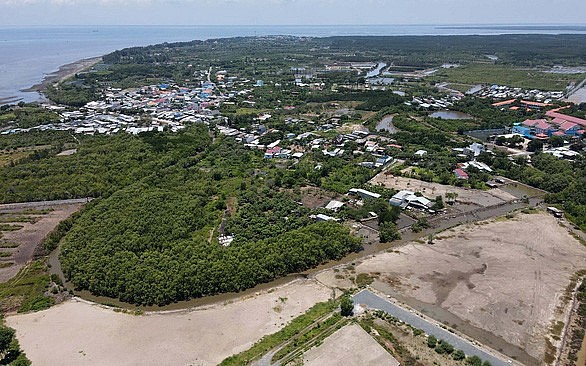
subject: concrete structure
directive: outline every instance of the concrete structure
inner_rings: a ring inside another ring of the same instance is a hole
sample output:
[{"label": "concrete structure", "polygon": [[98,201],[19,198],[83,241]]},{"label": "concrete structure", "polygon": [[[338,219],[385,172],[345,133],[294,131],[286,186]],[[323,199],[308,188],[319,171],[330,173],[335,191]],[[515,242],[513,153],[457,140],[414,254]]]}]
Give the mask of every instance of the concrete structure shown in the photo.
[{"label": "concrete structure", "polygon": [[372,192],[362,189],[353,188],[349,190],[349,194],[354,194],[359,196],[364,199],[377,199],[381,197],[381,195],[377,193]]},{"label": "concrete structure", "polygon": [[396,194],[389,200],[389,204],[393,206],[397,206],[404,209],[410,206],[413,207],[425,210],[430,208],[434,204],[430,200],[424,197],[415,195],[415,193],[407,190],[402,190]]}]

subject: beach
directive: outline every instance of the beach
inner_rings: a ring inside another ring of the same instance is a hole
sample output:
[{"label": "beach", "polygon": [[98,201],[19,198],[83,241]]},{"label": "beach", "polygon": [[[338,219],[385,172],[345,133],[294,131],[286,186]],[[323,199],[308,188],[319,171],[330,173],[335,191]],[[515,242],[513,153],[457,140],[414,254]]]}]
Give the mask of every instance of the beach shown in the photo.
[{"label": "beach", "polygon": [[74,76],[78,73],[90,68],[101,61],[102,61],[102,56],[84,59],[83,59],[67,64],[63,65],[56,71],[46,75],[41,82],[21,91],[26,92],[43,92],[48,87],[52,85],[63,81]]}]

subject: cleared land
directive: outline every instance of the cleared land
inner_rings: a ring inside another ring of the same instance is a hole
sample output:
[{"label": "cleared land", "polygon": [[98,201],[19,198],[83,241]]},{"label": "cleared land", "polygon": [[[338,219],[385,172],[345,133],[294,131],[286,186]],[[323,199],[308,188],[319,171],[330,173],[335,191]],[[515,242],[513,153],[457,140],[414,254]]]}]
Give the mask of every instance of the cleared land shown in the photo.
[{"label": "cleared land", "polygon": [[583,80],[586,74],[561,74],[547,73],[542,70],[532,69],[520,69],[509,66],[501,65],[479,64],[472,64],[462,67],[446,69],[441,69],[433,75],[433,80],[472,85],[480,83],[506,85],[512,87],[518,87],[528,89],[555,90],[559,90],[563,91],[569,83]]},{"label": "cleared land", "polygon": [[377,366],[381,365],[398,366],[399,363],[375,340],[357,324],[351,324],[342,328],[324,340],[321,345],[306,352],[303,357],[303,365],[310,366],[367,365]]},{"label": "cleared land", "polygon": [[[79,210],[84,204],[85,200],[73,200],[70,204],[63,201],[31,203],[15,204],[8,204],[0,205],[0,219],[10,225],[17,225],[22,227],[20,229],[12,231],[3,231],[0,241],[0,246],[4,246],[1,252],[5,253],[1,260],[4,263],[14,263],[6,267],[0,268],[0,282],[5,282],[16,275],[23,265],[32,259],[35,254],[35,250],[40,247],[44,239],[60,222]],[[24,222],[21,220],[27,220],[30,222]]]},{"label": "cleared land", "polygon": [[443,196],[447,193],[457,193],[457,203],[486,207],[500,204],[516,199],[516,197],[498,188],[485,191],[456,187],[449,185],[445,185],[408,178],[391,175],[383,172],[374,177],[370,182],[372,185],[380,185],[397,190],[409,190],[415,192],[420,192],[425,196],[432,199],[439,195]]},{"label": "cleared land", "polygon": [[[555,322],[562,321],[568,304],[563,299],[572,274],[586,268],[586,248],[573,237],[550,215],[539,214],[518,214],[515,218],[493,220],[487,223],[463,226],[449,230],[436,237],[434,245],[412,243],[390,253],[379,254],[356,265],[347,275],[367,273],[377,277],[372,286],[401,300],[440,321],[448,322],[463,332],[507,354],[512,352],[502,342],[519,347],[534,359],[543,360],[546,350],[546,340]],[[344,284],[338,279],[328,283],[332,276],[319,276],[322,282],[334,286]]]},{"label": "cleared land", "polygon": [[274,333],[290,320],[304,312],[317,302],[328,300],[331,290],[310,281],[297,281],[271,291],[230,303],[176,312],[160,313],[148,313],[142,316],[126,314],[101,306],[73,299],[41,312],[7,317],[5,323],[16,330],[18,339],[28,358],[36,365],[214,365],[231,355],[247,349],[266,334]]}]

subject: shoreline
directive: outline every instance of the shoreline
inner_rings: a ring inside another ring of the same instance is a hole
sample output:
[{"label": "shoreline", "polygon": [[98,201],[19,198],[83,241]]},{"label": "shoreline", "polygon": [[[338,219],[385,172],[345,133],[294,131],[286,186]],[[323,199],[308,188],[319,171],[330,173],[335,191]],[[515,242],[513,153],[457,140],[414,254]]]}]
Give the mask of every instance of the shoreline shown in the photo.
[{"label": "shoreline", "polygon": [[61,82],[89,68],[102,61],[102,56],[96,57],[83,59],[60,66],[58,70],[45,75],[42,81],[28,88],[19,90],[22,92],[36,92],[41,93],[53,84]]}]

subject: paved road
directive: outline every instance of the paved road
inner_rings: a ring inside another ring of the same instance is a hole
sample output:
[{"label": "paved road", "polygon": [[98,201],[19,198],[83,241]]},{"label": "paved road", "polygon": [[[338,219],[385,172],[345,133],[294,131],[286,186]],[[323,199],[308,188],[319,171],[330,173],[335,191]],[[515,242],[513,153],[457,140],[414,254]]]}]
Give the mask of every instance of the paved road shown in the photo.
[{"label": "paved road", "polygon": [[415,327],[421,329],[426,333],[434,336],[439,339],[443,339],[453,345],[456,349],[460,349],[468,355],[475,355],[490,362],[494,366],[509,366],[512,364],[505,360],[488,353],[479,347],[455,334],[450,332],[410,311],[398,306],[375,294],[368,290],[364,290],[353,296],[354,304],[361,304],[365,305],[369,308],[382,310],[403,321],[410,324]]}]

